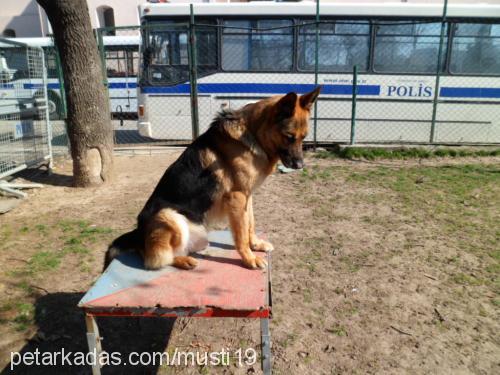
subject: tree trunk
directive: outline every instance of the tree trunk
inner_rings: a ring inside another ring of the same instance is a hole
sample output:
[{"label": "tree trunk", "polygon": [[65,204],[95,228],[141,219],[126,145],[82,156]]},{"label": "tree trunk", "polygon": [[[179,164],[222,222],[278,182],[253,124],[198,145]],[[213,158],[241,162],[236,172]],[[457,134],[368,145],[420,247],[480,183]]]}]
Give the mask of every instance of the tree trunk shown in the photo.
[{"label": "tree trunk", "polygon": [[56,44],[60,54],[67,101],[67,127],[73,161],[73,186],[84,187],[98,185],[112,178],[113,168],[113,131],[110,115],[109,102],[103,83],[103,75],[96,41],[93,34],[86,0],[37,0],[46,13],[51,24]]}]

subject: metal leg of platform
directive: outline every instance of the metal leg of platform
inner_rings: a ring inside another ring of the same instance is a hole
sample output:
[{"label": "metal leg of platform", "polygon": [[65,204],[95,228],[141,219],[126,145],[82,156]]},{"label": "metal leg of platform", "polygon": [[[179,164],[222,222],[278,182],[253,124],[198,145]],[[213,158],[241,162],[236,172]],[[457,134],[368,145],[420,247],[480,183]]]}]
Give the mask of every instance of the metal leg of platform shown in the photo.
[{"label": "metal leg of platform", "polygon": [[269,318],[260,318],[261,332],[261,347],[262,353],[261,362],[263,373],[265,375],[271,375],[271,344],[269,324]]},{"label": "metal leg of platform", "polygon": [[101,338],[99,332],[98,326],[94,316],[90,315],[85,315],[87,330],[87,341],[89,349],[89,352],[96,354],[95,362],[92,366],[92,375],[101,375],[100,366],[100,361],[99,361],[102,350],[101,342]]},{"label": "metal leg of platform", "polygon": [[4,191],[18,198],[26,198],[27,194],[19,190],[20,189],[42,188],[44,186],[40,184],[21,184],[9,183],[5,181],[0,181],[0,190]]}]

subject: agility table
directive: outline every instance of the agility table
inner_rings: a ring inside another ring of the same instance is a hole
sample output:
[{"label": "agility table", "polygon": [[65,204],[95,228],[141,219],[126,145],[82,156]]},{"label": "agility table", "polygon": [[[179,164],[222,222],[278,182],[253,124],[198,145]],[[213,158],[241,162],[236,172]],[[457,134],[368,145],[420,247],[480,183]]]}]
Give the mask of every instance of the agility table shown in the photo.
[{"label": "agility table", "polygon": [[[271,359],[269,321],[271,314],[271,253],[257,252],[256,255],[266,257],[268,264],[267,270],[250,270],[243,267],[239,256],[234,247],[230,231],[209,232],[209,247],[203,251],[193,255],[200,261],[196,268],[188,271],[170,267],[155,271],[144,269],[142,260],[138,254],[123,254],[116,258],[77,305],[85,311],[87,331],[87,340],[90,352],[102,353],[101,339],[95,317],[189,317],[260,318],[262,353],[262,367],[264,374],[271,374]],[[100,367],[97,362],[92,368],[93,375],[100,374]]]}]

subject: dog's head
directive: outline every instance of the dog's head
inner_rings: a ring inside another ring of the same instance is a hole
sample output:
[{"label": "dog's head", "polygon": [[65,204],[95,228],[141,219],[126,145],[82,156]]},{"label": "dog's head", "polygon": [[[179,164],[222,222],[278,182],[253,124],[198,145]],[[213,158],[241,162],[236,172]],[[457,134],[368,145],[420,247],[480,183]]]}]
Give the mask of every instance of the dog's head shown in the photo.
[{"label": "dog's head", "polygon": [[276,127],[272,137],[273,145],[281,161],[287,168],[300,169],[304,166],[302,144],[304,139],[307,135],[309,126],[310,112],[314,102],[317,98],[321,89],[319,85],[316,89],[309,93],[300,96],[293,92],[287,94],[280,98],[274,105],[274,110],[273,125]]}]

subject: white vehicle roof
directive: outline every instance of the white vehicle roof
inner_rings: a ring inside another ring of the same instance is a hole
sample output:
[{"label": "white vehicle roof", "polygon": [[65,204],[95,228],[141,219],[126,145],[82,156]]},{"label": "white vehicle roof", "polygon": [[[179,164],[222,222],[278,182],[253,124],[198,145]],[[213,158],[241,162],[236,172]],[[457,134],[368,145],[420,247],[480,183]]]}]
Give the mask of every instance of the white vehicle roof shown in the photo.
[{"label": "white vehicle roof", "polygon": [[[439,3],[405,3],[389,2],[369,3],[338,2],[334,3],[320,3],[320,16],[339,16],[374,17],[378,16],[401,17],[441,17],[443,12],[443,5]],[[259,2],[239,3],[194,3],[193,7],[195,16],[222,16],[226,15],[243,16],[315,16],[316,12],[316,3],[307,1],[301,2],[287,2],[257,1]],[[477,3],[473,4],[448,4],[447,17],[482,18],[500,18],[500,5]],[[186,3],[148,3],[139,6],[140,17],[161,16],[185,16],[190,14],[190,5]]]},{"label": "white vehicle roof", "polygon": [[131,36],[103,36],[103,42],[105,46],[107,45],[111,46],[120,45],[138,45],[140,42],[140,38],[139,34],[134,36],[130,35]]},{"label": "white vehicle roof", "polygon": [[[103,41],[105,46],[134,45],[138,45],[140,41],[140,35],[136,35],[134,36],[103,36]],[[9,40],[16,42],[25,44],[32,47],[48,47],[53,46],[53,39],[50,37],[39,37],[35,38],[6,38]]]},{"label": "white vehicle roof", "polygon": [[35,38],[6,38],[9,40],[16,42],[25,44],[31,47],[44,47],[53,46],[53,43],[52,38],[48,37],[37,37]]}]

